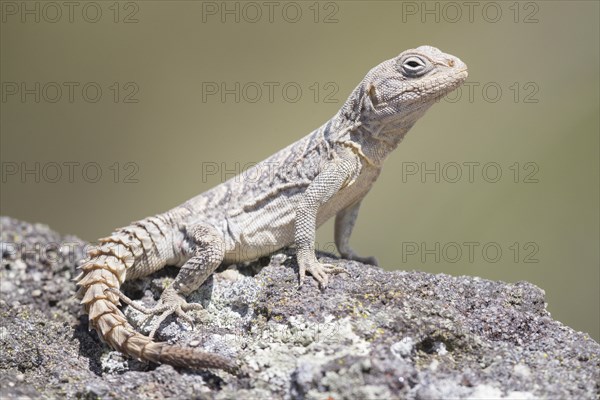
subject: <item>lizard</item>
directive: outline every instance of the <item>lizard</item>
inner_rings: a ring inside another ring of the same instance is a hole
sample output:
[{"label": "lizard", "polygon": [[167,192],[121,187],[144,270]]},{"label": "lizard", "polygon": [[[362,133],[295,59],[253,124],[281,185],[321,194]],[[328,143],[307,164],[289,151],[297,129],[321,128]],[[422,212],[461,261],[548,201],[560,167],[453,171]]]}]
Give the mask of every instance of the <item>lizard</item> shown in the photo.
[{"label": "lizard", "polygon": [[[115,349],[139,360],[195,369],[216,368],[236,374],[239,366],[228,357],[154,340],[156,330],[167,317],[174,314],[193,326],[189,311],[202,309],[202,305],[187,302],[186,297],[198,288],[222,264],[253,260],[295,243],[300,286],[309,272],[323,289],[328,285],[328,274],[344,272],[344,268],[317,260],[315,252],[315,229],[335,215],[334,240],[342,258],[376,265],[376,258],[358,256],[348,244],[362,201],[380,174],[384,160],[397,147],[411,127],[431,106],[463,83],[468,75],[466,63],[429,45],[403,52],[371,69],[332,118],[313,132],[238,175],[166,212],[137,221],[116,230],[108,237],[99,239],[80,266],[81,273],[75,279],[79,288],[77,294],[89,319],[90,329],[95,329],[101,339]],[[164,289],[156,306],[149,309],[133,302],[118,289],[124,282],[151,274],[169,264],[181,268],[171,284]],[[147,336],[136,331],[119,308],[122,301],[150,317],[158,316]]]}]

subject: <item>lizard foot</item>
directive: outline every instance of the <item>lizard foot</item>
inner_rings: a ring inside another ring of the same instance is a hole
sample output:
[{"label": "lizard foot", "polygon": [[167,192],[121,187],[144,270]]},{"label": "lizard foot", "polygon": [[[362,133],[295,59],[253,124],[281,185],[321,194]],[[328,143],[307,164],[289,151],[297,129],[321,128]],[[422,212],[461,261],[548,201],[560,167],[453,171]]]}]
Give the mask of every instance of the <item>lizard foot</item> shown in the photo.
[{"label": "lizard foot", "polygon": [[328,274],[348,273],[345,269],[341,267],[334,264],[314,262],[304,268],[300,267],[300,286],[302,286],[306,271],[310,273],[319,283],[320,287],[323,288],[327,287],[328,283]]},{"label": "lizard foot", "polygon": [[134,302],[119,291],[115,289],[108,289],[113,293],[117,294],[122,301],[138,311],[148,316],[143,320],[143,325],[149,319],[156,315],[159,316],[157,320],[151,324],[152,329],[148,337],[154,338],[157,330],[163,321],[172,314],[175,314],[190,324],[193,330],[194,325],[193,320],[186,312],[194,310],[204,310],[201,304],[187,302],[184,297],[179,294],[169,286],[163,292],[157,305],[151,308],[147,308]]}]

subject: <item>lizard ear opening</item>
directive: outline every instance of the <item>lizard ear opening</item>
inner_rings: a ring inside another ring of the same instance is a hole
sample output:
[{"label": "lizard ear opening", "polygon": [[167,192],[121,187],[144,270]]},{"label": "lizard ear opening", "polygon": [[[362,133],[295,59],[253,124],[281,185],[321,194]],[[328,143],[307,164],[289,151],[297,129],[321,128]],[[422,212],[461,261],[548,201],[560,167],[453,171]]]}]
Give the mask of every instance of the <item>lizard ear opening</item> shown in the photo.
[{"label": "lizard ear opening", "polygon": [[368,97],[374,107],[377,106],[378,102],[376,90],[374,85],[370,84],[372,85],[369,85],[367,92]]}]

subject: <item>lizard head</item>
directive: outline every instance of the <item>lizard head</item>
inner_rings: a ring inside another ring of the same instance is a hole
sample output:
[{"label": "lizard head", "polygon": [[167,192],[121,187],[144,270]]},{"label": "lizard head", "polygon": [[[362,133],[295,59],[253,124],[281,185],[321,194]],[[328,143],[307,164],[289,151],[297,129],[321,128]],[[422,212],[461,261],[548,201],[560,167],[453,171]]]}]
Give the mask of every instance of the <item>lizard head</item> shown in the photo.
[{"label": "lizard head", "polygon": [[358,122],[375,137],[385,132],[385,136],[398,135],[403,136],[428,108],[444,96],[458,87],[467,79],[467,65],[456,57],[442,52],[436,48],[429,46],[422,46],[415,49],[406,50],[397,56],[380,64],[371,70],[352,94],[345,105],[346,116],[352,120]]}]

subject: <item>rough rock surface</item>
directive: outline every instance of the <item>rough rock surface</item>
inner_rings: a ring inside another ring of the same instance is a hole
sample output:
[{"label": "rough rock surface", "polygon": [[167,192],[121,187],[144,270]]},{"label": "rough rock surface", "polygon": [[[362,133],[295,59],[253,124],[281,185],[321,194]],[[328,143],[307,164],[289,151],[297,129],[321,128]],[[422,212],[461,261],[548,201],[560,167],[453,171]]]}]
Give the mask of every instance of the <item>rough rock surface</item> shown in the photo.
[{"label": "rough rock surface", "polygon": [[[42,224],[34,225],[4,217],[1,222],[2,258],[0,293],[0,398],[196,398],[389,399],[493,398],[514,399],[600,399],[600,345],[584,333],[576,332],[549,317],[541,288],[525,282],[509,284],[462,276],[436,275],[419,272],[390,272],[353,262],[339,261],[350,273],[332,278],[330,286],[322,293],[310,277],[301,289],[297,289],[297,269],[291,249],[256,262],[222,269],[189,299],[204,304],[205,311],[197,314],[195,330],[174,318],[166,319],[159,332],[159,339],[199,347],[241,360],[246,375],[236,377],[221,371],[194,371],[147,364],[128,359],[102,344],[94,332],[88,332],[86,319],[72,295],[76,286],[70,280],[87,244],[74,237],[62,237]],[[148,305],[157,301],[161,289],[176,275],[176,269],[170,268],[151,277],[125,285],[124,292]],[[134,310],[125,311],[135,326],[144,319]]]}]

